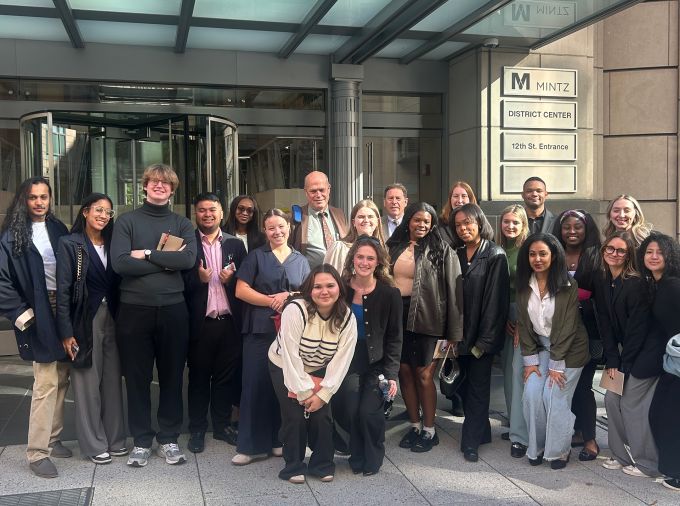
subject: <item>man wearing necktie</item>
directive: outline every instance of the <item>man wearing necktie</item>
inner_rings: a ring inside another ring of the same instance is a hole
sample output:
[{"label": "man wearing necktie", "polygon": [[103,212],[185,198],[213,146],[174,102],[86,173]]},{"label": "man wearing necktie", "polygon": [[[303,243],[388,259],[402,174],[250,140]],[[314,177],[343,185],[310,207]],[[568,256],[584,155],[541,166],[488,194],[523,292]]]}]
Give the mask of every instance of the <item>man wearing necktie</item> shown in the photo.
[{"label": "man wearing necktie", "polygon": [[346,236],[348,231],[344,212],[340,209],[332,207],[329,204],[331,186],[326,175],[318,171],[312,171],[305,178],[304,187],[308,204],[302,207],[302,218],[300,223],[296,224],[291,236],[291,246],[302,253],[308,259],[311,269],[322,263],[327,249],[331,246],[333,242]]},{"label": "man wearing necktie", "polygon": [[390,237],[402,220],[404,215],[404,211],[408,203],[407,188],[400,183],[394,183],[387,186],[384,191],[383,215],[381,219],[381,223],[383,234],[385,241]]}]

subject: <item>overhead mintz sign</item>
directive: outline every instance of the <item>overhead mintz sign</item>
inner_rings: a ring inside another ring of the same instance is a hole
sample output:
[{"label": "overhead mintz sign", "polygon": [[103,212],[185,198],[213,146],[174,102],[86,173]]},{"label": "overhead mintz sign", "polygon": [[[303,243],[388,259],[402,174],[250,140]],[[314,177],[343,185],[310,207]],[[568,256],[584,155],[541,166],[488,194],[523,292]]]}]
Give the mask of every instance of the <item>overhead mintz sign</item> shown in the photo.
[{"label": "overhead mintz sign", "polygon": [[567,98],[577,98],[577,71],[564,69],[527,68],[521,67],[503,67],[503,95],[512,96]]}]

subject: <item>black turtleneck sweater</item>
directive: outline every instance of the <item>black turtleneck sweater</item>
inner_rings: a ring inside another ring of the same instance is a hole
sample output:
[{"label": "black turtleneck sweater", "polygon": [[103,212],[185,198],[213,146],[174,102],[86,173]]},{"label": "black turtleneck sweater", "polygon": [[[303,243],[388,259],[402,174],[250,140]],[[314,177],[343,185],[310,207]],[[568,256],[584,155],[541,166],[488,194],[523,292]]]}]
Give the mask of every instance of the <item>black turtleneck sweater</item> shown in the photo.
[{"label": "black turtleneck sweater", "polygon": [[[146,201],[141,207],[122,215],[115,223],[110,253],[113,268],[122,278],[120,289],[122,303],[149,306],[166,306],[184,302],[183,291],[184,287],[181,270],[189,269],[194,266],[197,250],[195,233],[192,224],[187,218],[172,212],[167,204],[162,206],[151,204]],[[183,238],[186,247],[183,251],[171,252],[157,251],[156,248],[163,232]],[[152,250],[150,261],[130,257],[131,250]]]}]

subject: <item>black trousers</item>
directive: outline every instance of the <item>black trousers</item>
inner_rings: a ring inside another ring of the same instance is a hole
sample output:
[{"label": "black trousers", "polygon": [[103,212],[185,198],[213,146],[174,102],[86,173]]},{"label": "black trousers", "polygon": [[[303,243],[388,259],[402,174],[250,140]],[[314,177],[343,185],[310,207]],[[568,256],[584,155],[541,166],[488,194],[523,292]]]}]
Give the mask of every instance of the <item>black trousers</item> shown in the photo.
[{"label": "black trousers", "polygon": [[491,442],[491,433],[489,415],[491,373],[494,355],[485,353],[478,359],[471,355],[465,355],[458,358],[462,373],[466,374],[466,387],[464,393],[465,418],[462,429],[461,442],[461,450],[468,448],[477,450],[480,445]]},{"label": "black trousers", "polygon": [[[176,443],[179,435],[183,419],[183,406],[182,391],[183,375],[187,354],[189,330],[187,304],[183,303],[159,307],[121,304],[116,322],[117,339],[123,373],[126,379],[126,387],[128,402],[128,424],[136,446],[147,448],[151,447],[154,436],[159,444]],[[159,430],[157,434],[152,428],[151,417],[150,385],[153,378],[154,361],[157,369],[160,392],[157,418]]]},{"label": "black trousers", "polygon": [[680,424],[680,409],[678,409],[678,401],[680,397],[680,377],[663,372],[658,381],[648,415],[651,428],[658,450],[658,471],[670,478],[680,479],[680,438],[678,431]]},{"label": "black trousers", "polygon": [[[333,436],[333,424],[329,405],[325,404],[321,409],[310,414],[307,420],[304,416],[304,409],[297,400],[288,397],[288,391],[284,384],[283,370],[270,361],[269,368],[274,390],[278,399],[281,413],[281,426],[279,437],[283,444],[283,456],[285,463],[284,469],[279,474],[280,478],[286,480],[293,476],[310,474],[319,477],[333,475],[335,470]],[[304,462],[306,447],[308,443],[312,453],[308,466]]]},{"label": "black trousers", "polygon": [[232,405],[238,405],[240,399],[241,385],[242,342],[240,334],[235,327],[232,317],[228,315],[219,319],[206,318],[199,336],[194,336],[189,342],[188,361],[189,373],[188,394],[189,432],[204,432],[208,429],[207,414],[209,405],[213,430],[218,431],[224,430],[230,423]]},{"label": "black trousers", "polygon": [[592,388],[593,380],[596,369],[596,364],[591,360],[583,369],[573,395],[571,410],[576,417],[574,425],[574,430],[582,433],[585,442],[596,438],[596,414],[597,406]]}]

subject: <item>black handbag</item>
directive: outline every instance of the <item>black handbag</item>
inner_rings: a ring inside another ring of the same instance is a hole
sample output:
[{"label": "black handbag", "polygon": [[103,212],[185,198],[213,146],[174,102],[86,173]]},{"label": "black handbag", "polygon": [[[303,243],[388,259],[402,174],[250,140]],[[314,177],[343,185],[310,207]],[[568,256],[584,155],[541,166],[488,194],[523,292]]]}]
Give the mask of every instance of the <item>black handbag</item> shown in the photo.
[{"label": "black handbag", "polygon": [[455,357],[448,355],[453,352],[450,346],[447,350],[446,356],[442,361],[439,371],[440,392],[449,399],[455,395],[463,380],[464,376]]}]

